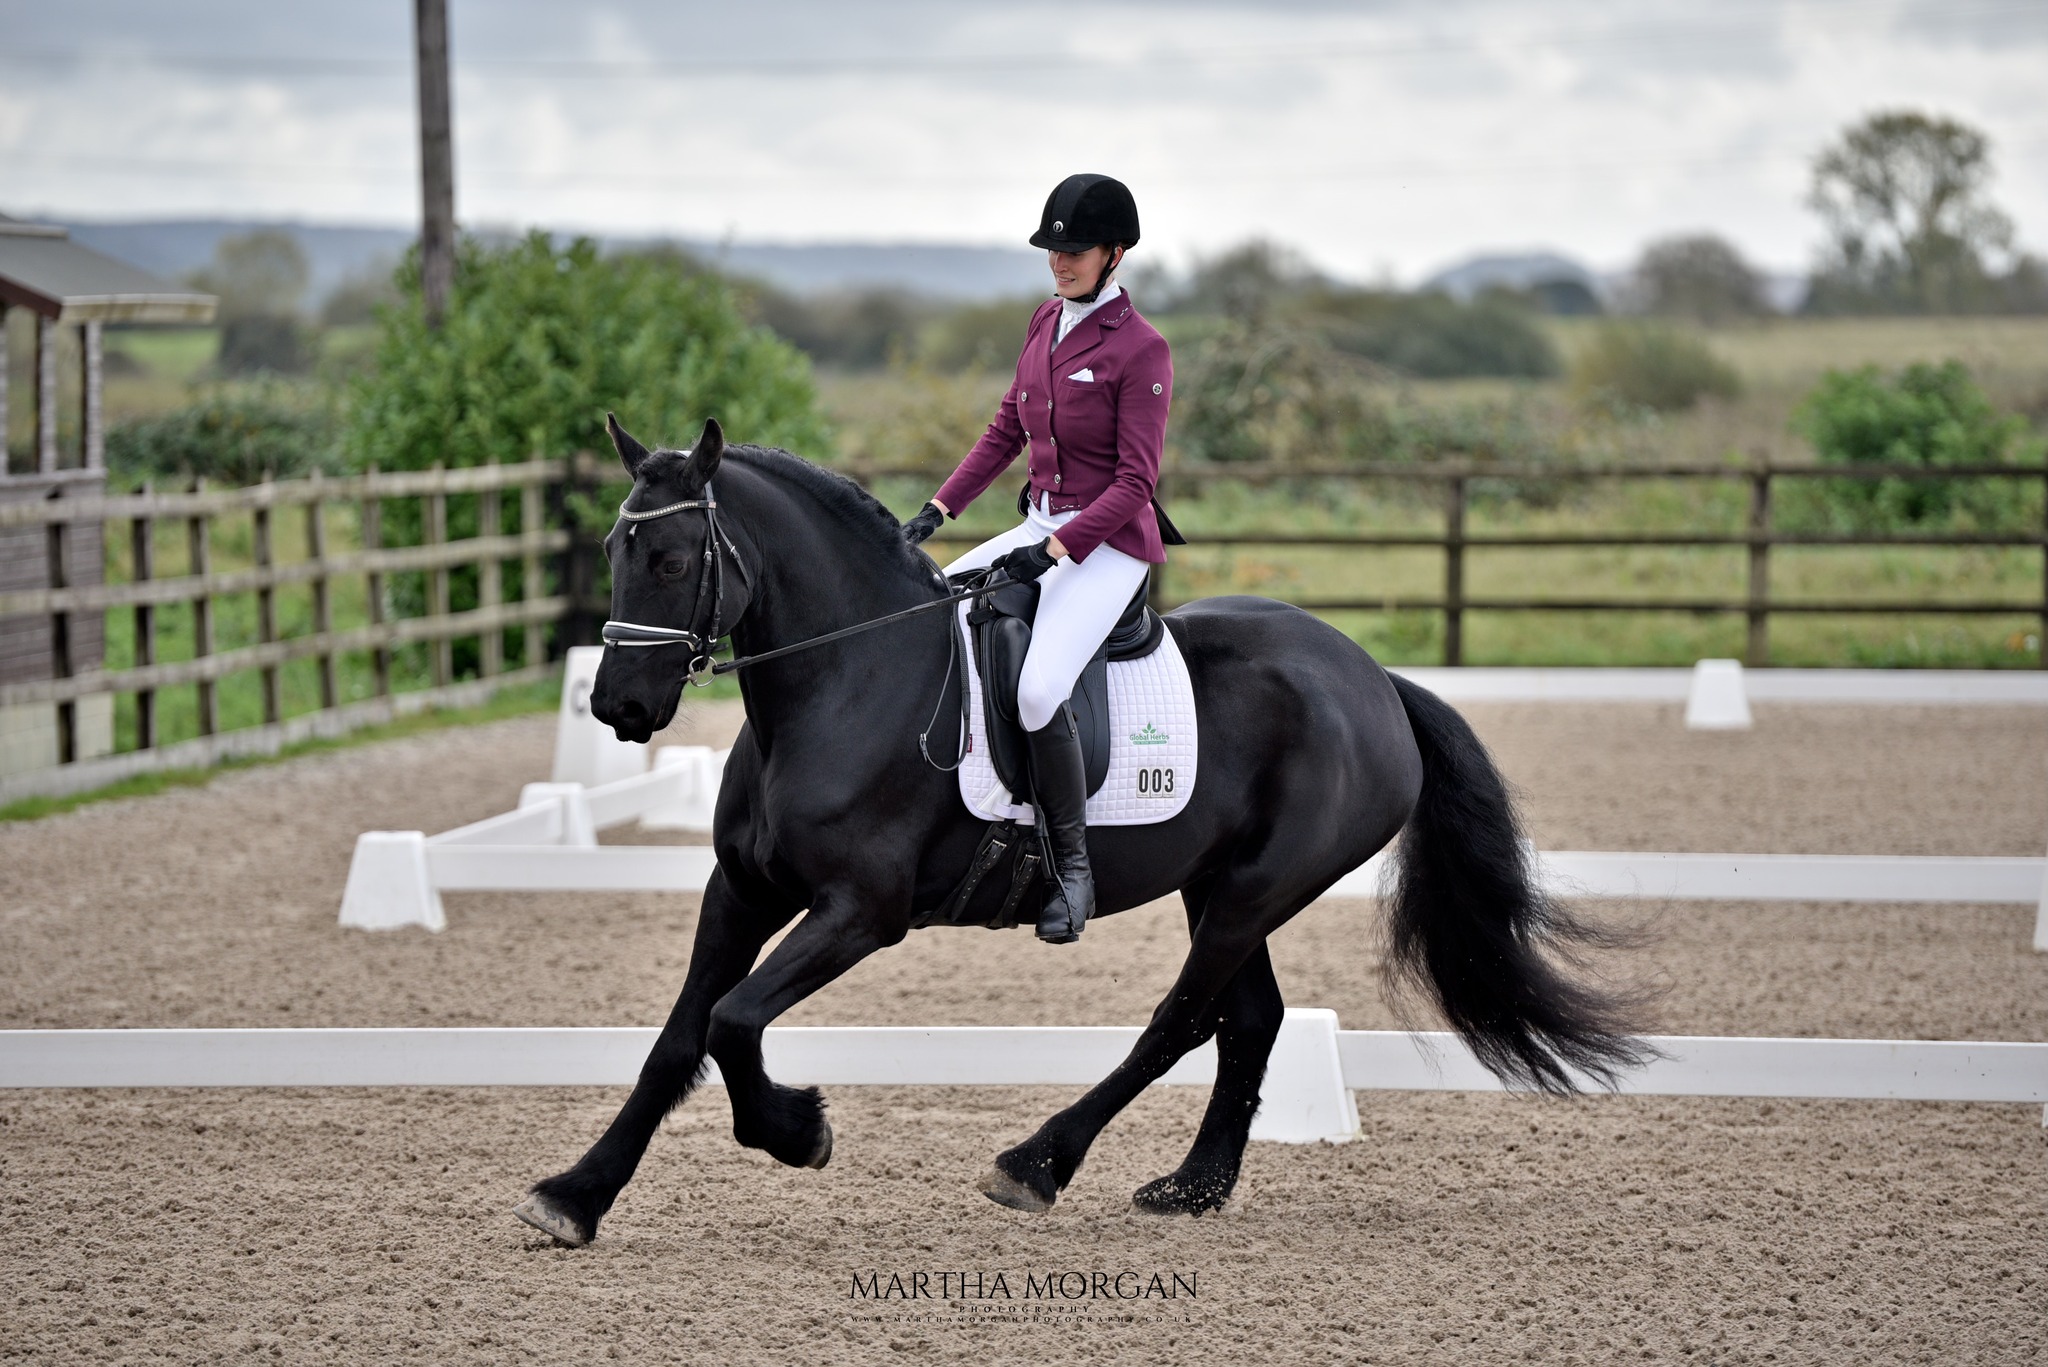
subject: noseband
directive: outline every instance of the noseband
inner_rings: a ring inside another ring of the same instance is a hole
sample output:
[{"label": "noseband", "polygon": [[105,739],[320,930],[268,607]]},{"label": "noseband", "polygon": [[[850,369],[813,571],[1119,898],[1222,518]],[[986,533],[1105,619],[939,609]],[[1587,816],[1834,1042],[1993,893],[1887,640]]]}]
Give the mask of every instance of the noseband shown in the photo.
[{"label": "noseband", "polygon": [[[600,631],[602,644],[629,649],[683,644],[692,653],[687,680],[699,686],[708,685],[716,671],[711,652],[722,635],[723,574],[726,557],[730,555],[744,587],[750,580],[736,549],[718,523],[718,501],[707,482],[704,498],[687,500],[650,510],[634,511],[621,504],[618,516],[627,523],[627,536],[631,539],[640,523],[699,508],[707,512],[705,540],[702,552],[703,569],[690,613],[691,629],[681,629],[607,620]],[[709,623],[702,631],[695,629],[701,618],[707,589],[711,596]]]}]

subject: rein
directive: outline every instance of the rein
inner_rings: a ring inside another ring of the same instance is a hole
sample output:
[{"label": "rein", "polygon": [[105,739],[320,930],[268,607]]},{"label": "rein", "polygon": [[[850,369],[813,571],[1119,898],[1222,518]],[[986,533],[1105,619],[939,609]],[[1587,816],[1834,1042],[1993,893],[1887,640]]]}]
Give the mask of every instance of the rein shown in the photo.
[{"label": "rein", "polygon": [[693,653],[685,682],[705,687],[716,677],[882,627],[928,612],[957,604],[987,592],[986,584],[947,597],[781,647],[717,663],[708,653],[720,636],[724,558],[729,552],[744,583],[752,580],[717,521],[718,504],[707,484],[706,498],[679,502],[647,511],[629,511],[622,502],[618,515],[631,525],[694,509],[706,510],[705,572],[701,577],[691,617],[696,618],[707,585],[714,585],[710,625],[706,632],[607,620],[600,631],[602,644],[630,649],[685,644]]}]

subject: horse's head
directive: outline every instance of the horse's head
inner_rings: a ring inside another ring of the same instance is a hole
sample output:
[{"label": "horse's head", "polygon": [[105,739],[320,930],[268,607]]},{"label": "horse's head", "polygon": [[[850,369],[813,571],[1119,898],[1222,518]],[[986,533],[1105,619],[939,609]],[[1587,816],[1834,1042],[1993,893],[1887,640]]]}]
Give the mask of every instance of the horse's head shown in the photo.
[{"label": "horse's head", "polygon": [[612,727],[619,739],[644,743],[673,719],[687,674],[706,667],[716,639],[730,630],[747,605],[747,585],[732,541],[721,526],[711,482],[726,447],[718,423],[709,420],[691,451],[648,450],[607,414],[607,430],[634,484],[604,545],[612,577],[611,619],[605,629],[606,650],[589,699],[593,716]]}]

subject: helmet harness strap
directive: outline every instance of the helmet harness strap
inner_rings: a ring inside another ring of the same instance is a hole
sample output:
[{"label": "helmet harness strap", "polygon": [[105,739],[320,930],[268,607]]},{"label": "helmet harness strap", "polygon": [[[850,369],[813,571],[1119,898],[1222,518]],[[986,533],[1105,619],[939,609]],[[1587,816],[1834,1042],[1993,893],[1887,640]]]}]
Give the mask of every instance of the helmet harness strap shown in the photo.
[{"label": "helmet harness strap", "polygon": [[1109,282],[1110,277],[1120,265],[1124,249],[1121,243],[1112,245],[1110,258],[1099,275],[1094,288],[1088,293],[1073,300],[1078,303],[1094,303]]}]

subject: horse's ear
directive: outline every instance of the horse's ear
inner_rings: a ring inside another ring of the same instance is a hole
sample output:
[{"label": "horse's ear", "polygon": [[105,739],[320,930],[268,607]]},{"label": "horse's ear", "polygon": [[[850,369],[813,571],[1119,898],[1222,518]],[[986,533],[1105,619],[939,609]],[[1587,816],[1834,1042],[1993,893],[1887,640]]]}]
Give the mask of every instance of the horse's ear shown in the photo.
[{"label": "horse's ear", "polygon": [[687,466],[688,478],[700,489],[715,473],[725,449],[722,429],[715,419],[707,419],[698,439],[691,452]]},{"label": "horse's ear", "polygon": [[621,427],[613,413],[608,412],[606,416],[606,430],[629,475],[637,478],[638,469],[649,453],[645,447]]}]

